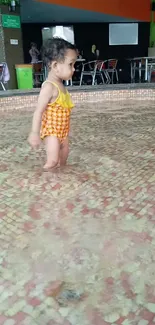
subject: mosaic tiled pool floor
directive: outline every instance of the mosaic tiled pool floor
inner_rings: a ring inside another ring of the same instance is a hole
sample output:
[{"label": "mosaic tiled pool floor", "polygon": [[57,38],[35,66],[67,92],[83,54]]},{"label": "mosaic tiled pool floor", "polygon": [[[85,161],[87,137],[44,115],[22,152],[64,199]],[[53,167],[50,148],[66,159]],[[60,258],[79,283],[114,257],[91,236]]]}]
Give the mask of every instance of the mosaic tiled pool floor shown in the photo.
[{"label": "mosaic tiled pool floor", "polygon": [[68,167],[64,170],[58,170],[54,173],[43,173],[42,168],[44,157],[43,148],[36,152],[31,151],[26,141],[31,121],[31,114],[26,112],[2,113],[0,120],[0,128],[1,132],[0,143],[0,302],[0,325],[155,325],[155,102],[128,101],[85,105],[76,109],[73,114],[72,121],[71,151]]}]

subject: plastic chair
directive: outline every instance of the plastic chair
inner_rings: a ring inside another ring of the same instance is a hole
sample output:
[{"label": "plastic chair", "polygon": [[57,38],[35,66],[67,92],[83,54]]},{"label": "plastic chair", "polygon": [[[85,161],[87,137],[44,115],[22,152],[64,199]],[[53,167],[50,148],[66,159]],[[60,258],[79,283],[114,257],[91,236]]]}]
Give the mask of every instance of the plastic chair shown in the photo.
[{"label": "plastic chair", "polygon": [[81,75],[82,67],[82,62],[78,63],[80,62],[78,60],[75,65],[75,70],[72,81],[72,84],[79,85]]},{"label": "plastic chair", "polygon": [[98,66],[98,70],[105,76],[106,80],[106,84],[109,84],[111,81],[109,74],[106,68],[106,65],[108,61],[106,60],[104,61],[98,61],[97,66]]},{"label": "plastic chair", "polygon": [[64,82],[65,86],[73,86],[73,84],[72,79],[68,80],[67,80]]},{"label": "plastic chair", "polygon": [[151,59],[153,60],[150,60],[149,64],[148,62],[148,82],[151,82],[152,74],[154,71],[155,73],[155,60]]},{"label": "plastic chair", "polygon": [[111,72],[111,81],[113,85],[114,77],[115,74],[117,83],[119,82],[118,76],[117,67],[118,60],[116,59],[109,59],[108,62],[108,66],[106,70],[109,75],[110,75]]},{"label": "plastic chair", "polygon": [[[80,86],[82,85],[83,77],[86,76],[91,76],[92,80],[92,85],[95,85],[95,81],[97,76],[99,76],[104,84],[104,77],[103,79],[102,68],[101,70],[103,62],[104,61],[100,61],[94,60],[96,61],[92,61],[85,63],[82,64],[82,68],[80,80]],[[99,68],[99,64],[101,65]]]},{"label": "plastic chair", "polygon": [[39,63],[34,63],[33,66],[34,84],[37,85],[41,85],[43,83],[44,79],[44,74],[43,63],[41,62],[37,62]]},{"label": "plastic chair", "polygon": [[6,89],[4,85],[4,75],[5,67],[5,63],[1,63],[0,66],[0,83],[2,87],[3,90],[6,91]]}]

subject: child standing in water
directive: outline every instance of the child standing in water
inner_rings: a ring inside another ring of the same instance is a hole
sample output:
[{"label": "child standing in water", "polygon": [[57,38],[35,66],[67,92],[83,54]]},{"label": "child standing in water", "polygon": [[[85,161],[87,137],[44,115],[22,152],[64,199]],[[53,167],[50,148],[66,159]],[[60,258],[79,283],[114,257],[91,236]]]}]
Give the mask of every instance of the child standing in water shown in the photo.
[{"label": "child standing in water", "polygon": [[46,150],[47,158],[46,164],[44,166],[45,171],[53,168],[60,164],[61,167],[66,164],[69,152],[69,138],[68,140],[70,125],[70,118],[71,110],[74,106],[68,93],[63,84],[63,80],[67,80],[71,79],[75,70],[74,65],[77,59],[77,51],[75,46],[63,39],[58,38],[54,38],[47,41],[45,46],[43,48],[43,59],[49,71],[47,80],[43,84],[40,93],[36,110],[35,110],[32,123],[32,129],[28,139],[29,143],[33,148],[37,148],[43,139],[44,141]]}]

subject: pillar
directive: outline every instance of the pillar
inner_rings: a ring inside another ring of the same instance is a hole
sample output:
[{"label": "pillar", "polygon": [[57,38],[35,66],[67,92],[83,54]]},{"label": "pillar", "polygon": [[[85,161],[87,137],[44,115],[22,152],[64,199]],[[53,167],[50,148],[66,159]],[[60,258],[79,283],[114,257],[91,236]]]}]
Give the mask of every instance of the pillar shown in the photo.
[{"label": "pillar", "polygon": [[[17,87],[16,75],[15,68],[15,64],[20,64],[24,63],[23,49],[22,32],[20,18],[20,9],[19,5],[17,5],[15,11],[11,12],[9,10],[9,6],[10,0],[0,0],[0,38],[1,42],[0,47],[0,62],[6,62],[8,66],[10,74],[10,80],[8,84],[8,89],[16,89]],[[17,4],[17,0],[16,0],[16,4]]]},{"label": "pillar", "polygon": [[[150,47],[152,47],[150,48],[155,47],[155,12],[151,11],[151,15],[150,30]],[[150,2],[155,3],[155,0],[153,0]]]},{"label": "pillar", "polygon": [[4,33],[2,25],[2,20],[1,11],[1,7],[0,9],[0,62],[4,62],[6,58],[5,55],[5,48],[4,37]]}]

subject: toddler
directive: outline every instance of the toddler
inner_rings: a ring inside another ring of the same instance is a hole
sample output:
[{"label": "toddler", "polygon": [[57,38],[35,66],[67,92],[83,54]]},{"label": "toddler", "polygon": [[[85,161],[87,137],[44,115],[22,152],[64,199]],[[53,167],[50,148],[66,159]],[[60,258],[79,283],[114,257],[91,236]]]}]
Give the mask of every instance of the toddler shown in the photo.
[{"label": "toddler", "polygon": [[70,95],[63,85],[63,81],[71,79],[75,70],[74,65],[77,59],[77,51],[75,46],[64,39],[58,38],[54,38],[47,41],[42,50],[43,60],[48,68],[48,75],[47,80],[43,83],[38,100],[38,104],[34,113],[31,132],[28,139],[29,143],[33,148],[37,148],[43,139],[45,145],[47,158],[46,162],[44,166],[44,170],[47,171],[54,168],[58,165],[65,165],[69,154],[69,138],[68,140],[70,125],[70,116],[73,105]]}]

